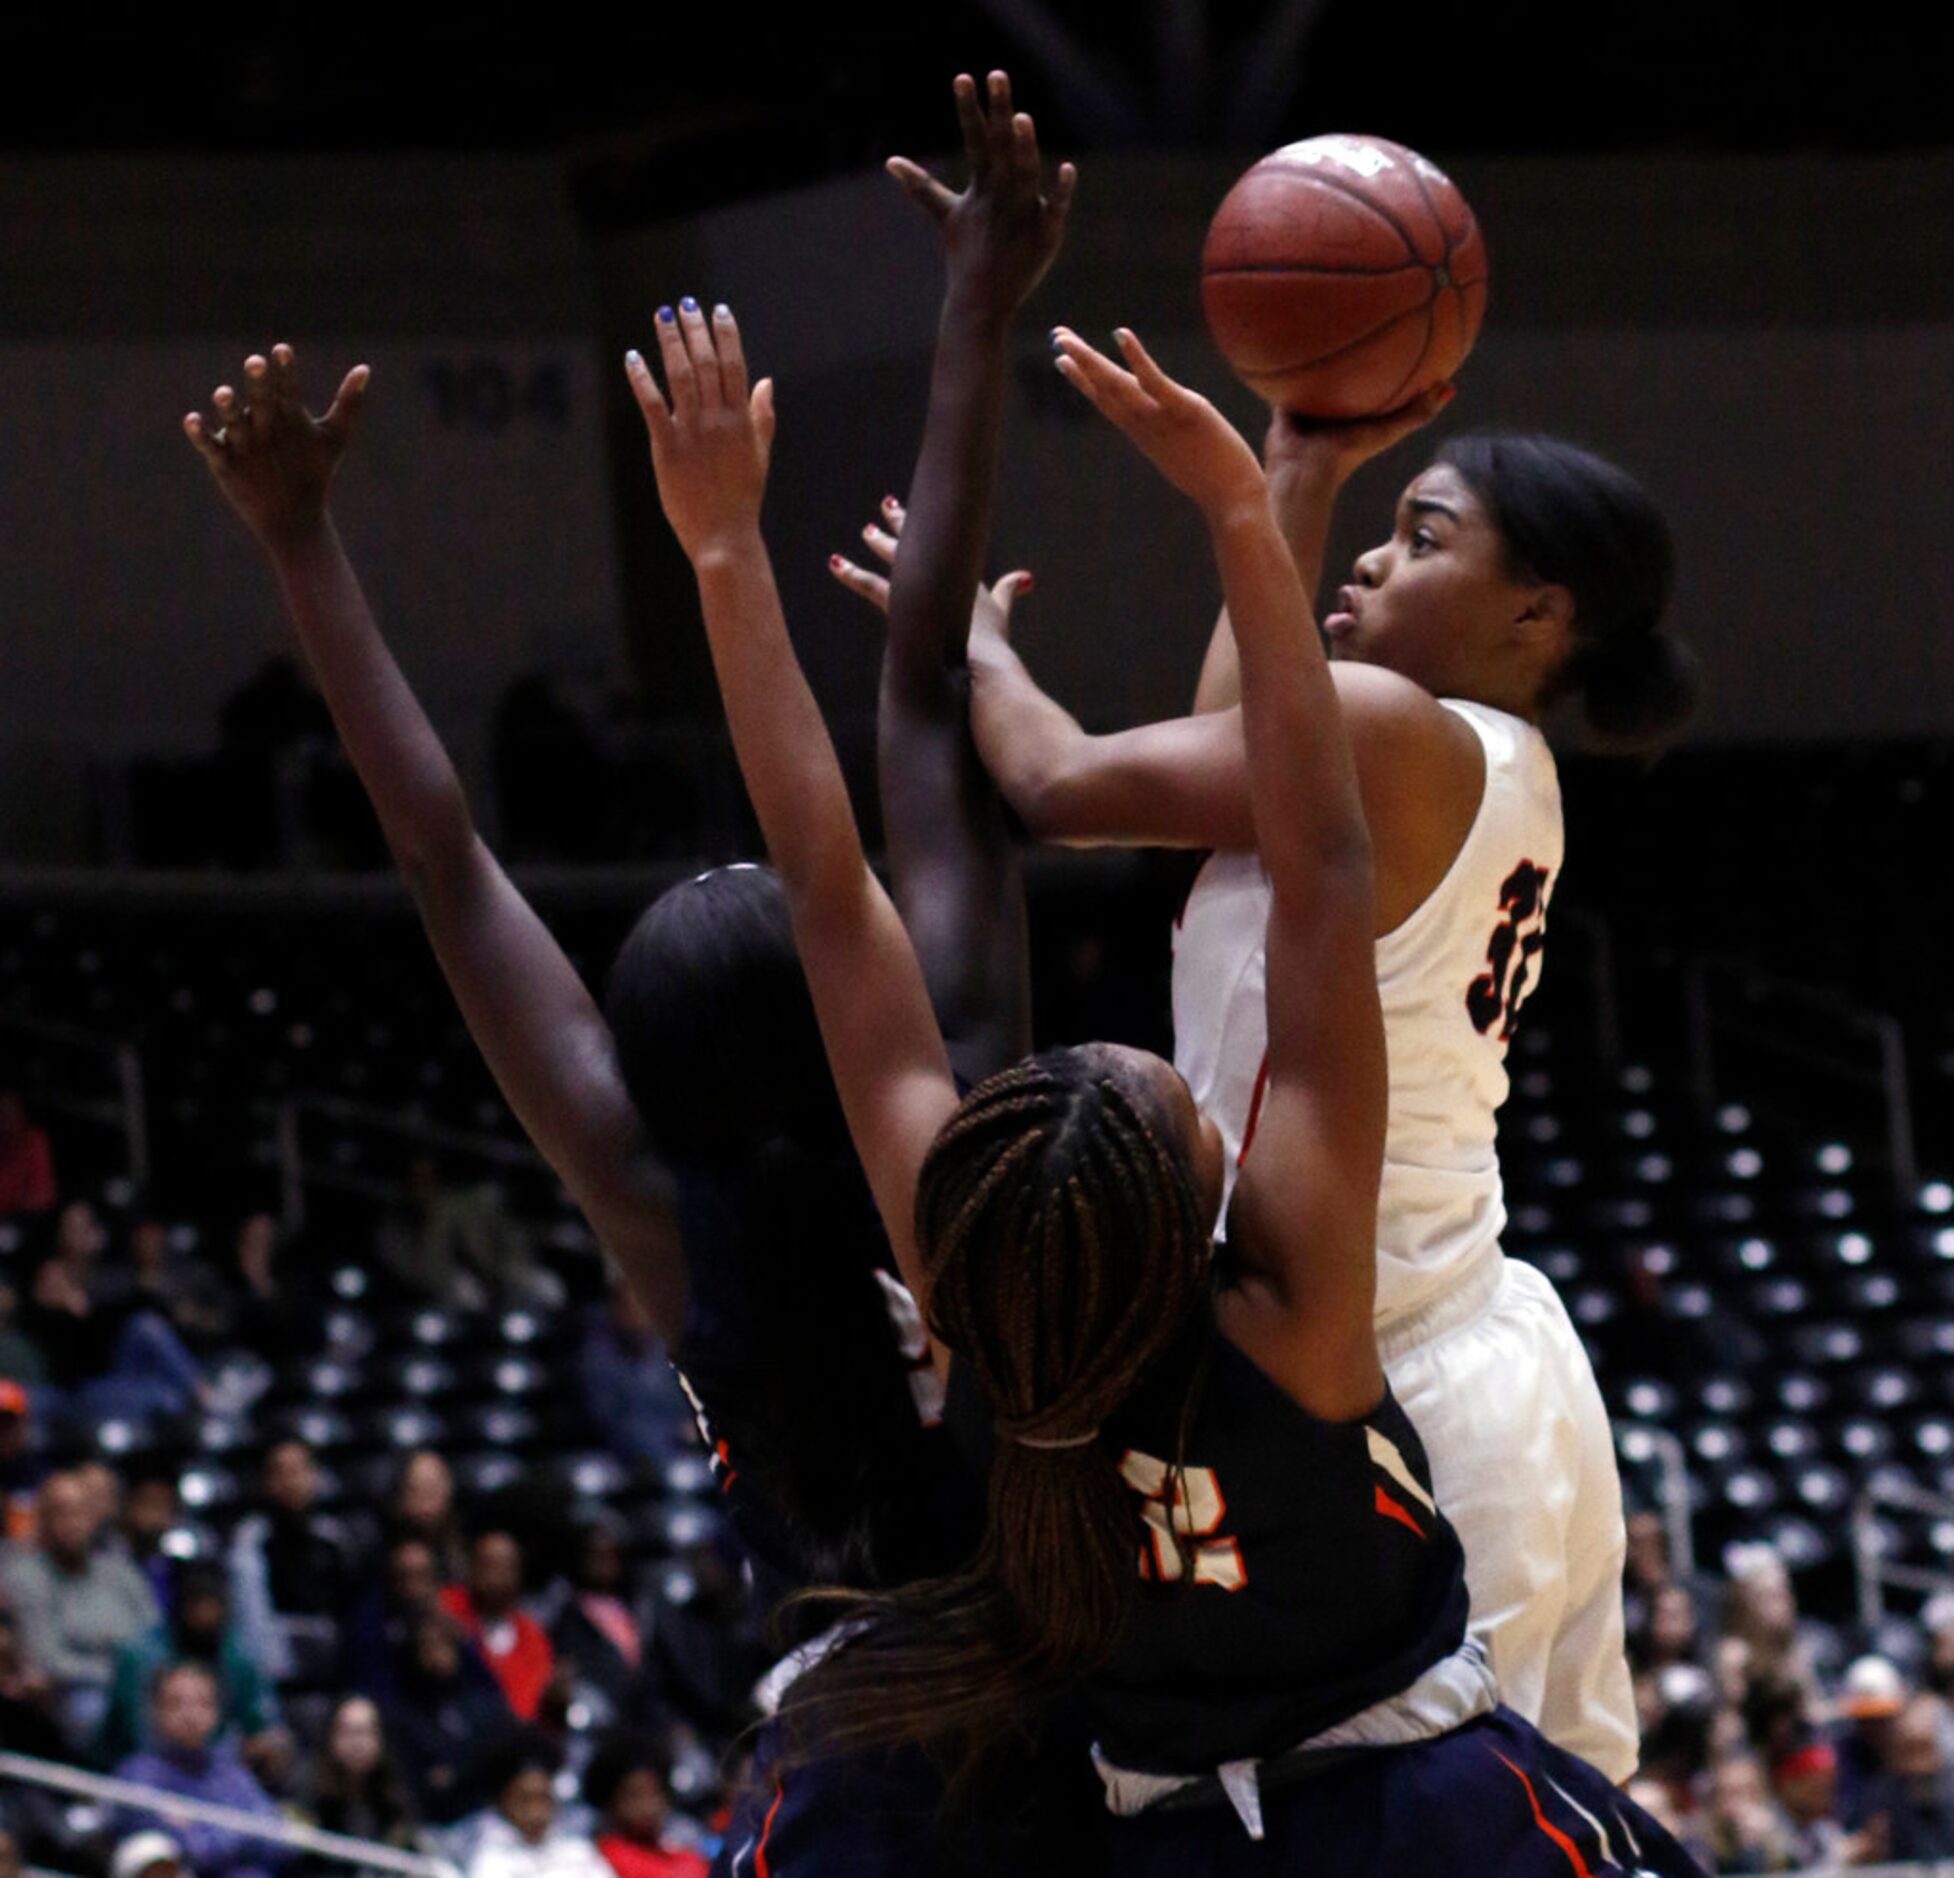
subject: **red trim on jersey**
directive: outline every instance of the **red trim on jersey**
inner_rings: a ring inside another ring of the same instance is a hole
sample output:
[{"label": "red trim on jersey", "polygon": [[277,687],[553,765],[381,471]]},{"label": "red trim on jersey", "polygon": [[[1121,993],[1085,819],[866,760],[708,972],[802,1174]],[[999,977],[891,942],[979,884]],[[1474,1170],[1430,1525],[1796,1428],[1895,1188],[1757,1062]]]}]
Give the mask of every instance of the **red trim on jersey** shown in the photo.
[{"label": "red trim on jersey", "polygon": [[1524,1788],[1538,1828],[1563,1852],[1577,1878],[1594,1878],[1594,1874],[1581,1855],[1574,1841],[1563,1831],[1547,1820],[1541,1808],[1531,1781],[1523,1770],[1495,1749],[1496,1757],[1514,1773]]},{"label": "red trim on jersey", "polygon": [[1269,1060],[1265,1052],[1256,1076],[1243,1133],[1242,1143],[1237,1158],[1237,1168],[1244,1164],[1255,1134],[1269,1076]]},{"label": "red trim on jersey", "polygon": [[1428,1536],[1409,1511],[1380,1485],[1374,1485],[1374,1509],[1379,1515],[1396,1521],[1406,1527],[1423,1541]]},{"label": "red trim on jersey", "polygon": [[737,1471],[732,1464],[728,1443],[723,1439],[719,1439],[715,1446],[715,1454],[723,1471],[719,1484],[722,1493],[729,1490],[737,1476]]},{"label": "red trim on jersey", "polygon": [[784,1797],[784,1780],[777,1784],[774,1798],[765,1818],[759,1842],[755,1848],[753,1868],[754,1878],[770,1878],[770,1867],[766,1852],[767,1843],[777,1814]]}]

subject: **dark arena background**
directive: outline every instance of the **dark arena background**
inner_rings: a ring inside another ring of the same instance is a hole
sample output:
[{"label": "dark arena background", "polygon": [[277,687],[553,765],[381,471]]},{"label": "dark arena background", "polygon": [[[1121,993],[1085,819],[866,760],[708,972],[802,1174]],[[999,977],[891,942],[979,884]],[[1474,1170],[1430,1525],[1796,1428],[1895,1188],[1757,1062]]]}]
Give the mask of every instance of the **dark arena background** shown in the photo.
[{"label": "dark arena background", "polygon": [[[872,847],[878,618],[827,573],[914,461],[942,279],[933,238],[879,166],[900,151],[954,176],[951,76],[1006,66],[1047,150],[1082,170],[1067,248],[1027,314],[1011,379],[992,566],[1036,571],[1015,637],[1038,678],[1094,731],[1185,711],[1219,594],[1199,519],[1051,372],[1045,327],[1136,325],[1170,369],[1261,430],[1201,327],[1196,261],[1212,208],[1255,155],[1326,129],[1382,133],[1443,163],[1484,224],[1494,280],[1486,326],[1437,434],[1479,422],[1556,430],[1633,467],[1671,517],[1681,558],[1675,625],[1701,654],[1708,703],[1683,744],[1647,769],[1561,744],[1569,842],[1544,979],[1515,1036],[1500,1134],[1514,1254],[1548,1273],[1592,1347],[1631,1496],[1628,1614],[1649,1788],[1712,1870],[1772,1871],[1886,1859],[1901,1791],[1913,1851],[1954,1860],[1954,747],[1954,148],[1949,31],[1880,9],[1383,7],[1356,0],[949,0],[916,8],[239,12],[48,26],[58,48],[0,73],[0,1150],[0,1424],[11,1622],[0,1630],[0,1744],[80,1775],[0,1763],[1,1866],[138,1878],[110,1773],[141,1746],[144,1680],[197,1596],[226,1601],[223,1701],[257,1785],[298,1818],[497,1878],[492,1810],[508,1690],[487,1674],[438,1678],[414,1629],[429,1594],[516,1640],[566,1837],[607,1830],[612,1775],[648,1769],[670,1812],[625,1878],[704,1870],[771,1648],[684,1400],[473,1050],[290,636],[274,584],[178,426],[247,353],[289,339],[316,404],[356,359],[374,366],[367,420],[334,502],[381,627],[463,771],[484,834],[594,986],[642,906],[687,873],[761,851],[720,715],[689,569],[663,522],[620,357],[681,292],[732,302],[781,410],[765,523],[795,641],[838,743]],[[1039,1038],[1169,1045],[1168,938],[1194,856],[1047,851],[1028,858]],[[171,1607],[109,1626],[86,1662],[53,1648],[35,1535],[67,1517]],[[351,1693],[374,1696],[398,1787],[390,1806],[348,1807],[337,1757]],[[190,1366],[125,1375],[126,1342],[50,1332],[68,1285],[97,1326],[161,1310]],[[1330,580],[1386,528],[1409,451],[1365,471],[1342,505]],[[183,1870],[345,1869],[318,1845],[184,1840]]]}]

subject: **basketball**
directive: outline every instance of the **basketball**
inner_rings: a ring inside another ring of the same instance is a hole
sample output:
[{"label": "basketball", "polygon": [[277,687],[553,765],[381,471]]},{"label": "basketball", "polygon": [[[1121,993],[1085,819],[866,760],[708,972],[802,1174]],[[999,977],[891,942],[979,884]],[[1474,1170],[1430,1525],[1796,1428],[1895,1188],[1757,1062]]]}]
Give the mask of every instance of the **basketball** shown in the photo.
[{"label": "basketball", "polygon": [[1423,156],[1383,138],[1332,133],[1287,146],[1258,161],[1231,189],[1212,220],[1202,254],[1202,301],[1209,330],[1230,366],[1261,399],[1297,414],[1324,419],[1354,419],[1394,409],[1455,372],[1474,344],[1486,304],[1489,272],[1477,219],[1454,184]]}]

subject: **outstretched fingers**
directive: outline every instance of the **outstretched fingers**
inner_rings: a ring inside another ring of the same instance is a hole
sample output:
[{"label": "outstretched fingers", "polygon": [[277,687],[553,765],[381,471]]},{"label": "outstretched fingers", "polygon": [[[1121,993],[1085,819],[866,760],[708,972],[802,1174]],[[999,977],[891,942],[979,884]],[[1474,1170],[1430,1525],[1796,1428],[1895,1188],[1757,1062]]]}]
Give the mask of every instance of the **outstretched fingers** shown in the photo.
[{"label": "outstretched fingers", "polygon": [[937,222],[945,220],[955,205],[957,198],[951,190],[914,162],[901,156],[891,156],[884,167],[901,185],[912,200]]},{"label": "outstretched fingers", "polygon": [[744,356],[742,339],[733,313],[725,303],[719,303],[713,308],[711,339],[717,354],[717,365],[723,402],[730,408],[747,404],[750,397],[747,366]]},{"label": "outstretched fingers", "polygon": [[688,294],[680,302],[679,325],[695,376],[699,408],[702,413],[718,409],[726,402],[719,358],[715,347],[714,336],[696,299]]},{"label": "outstretched fingers", "polygon": [[688,426],[696,419],[700,402],[696,372],[674,309],[669,305],[659,308],[654,322],[669,395],[669,413],[674,426]]},{"label": "outstretched fingers", "polygon": [[[370,367],[362,362],[351,368],[342,380],[331,405],[319,423],[319,430],[337,446],[343,447],[350,442],[360,420],[371,375]],[[303,415],[294,387],[292,408]]]},{"label": "outstretched fingers", "polygon": [[890,585],[889,579],[836,553],[829,557],[829,571],[843,586],[886,614],[888,610]]},{"label": "outstretched fingers", "polygon": [[[1016,163],[1015,115],[1009,77],[1002,70],[992,70],[987,79],[987,109],[985,123],[987,158],[992,173],[1002,175]],[[1035,137],[1032,146],[1035,155]]]},{"label": "outstretched fingers", "polygon": [[968,181],[974,185],[986,180],[990,174],[992,148],[986,115],[975,78],[968,74],[959,74],[953,82],[953,91],[969,174]]},{"label": "outstretched fingers", "polygon": [[1167,376],[1131,329],[1122,327],[1115,330],[1115,338],[1137,383],[1155,402],[1163,404],[1183,393],[1184,388]]},{"label": "outstretched fingers", "polygon": [[647,363],[636,349],[626,352],[625,365],[627,379],[646,424],[654,451],[661,449],[671,433],[672,414]]},{"label": "outstretched fingers", "polygon": [[1150,414],[1157,407],[1133,374],[1100,353],[1071,330],[1063,327],[1055,329],[1053,341],[1057,354],[1056,367],[1098,410],[1115,422],[1124,425]]}]

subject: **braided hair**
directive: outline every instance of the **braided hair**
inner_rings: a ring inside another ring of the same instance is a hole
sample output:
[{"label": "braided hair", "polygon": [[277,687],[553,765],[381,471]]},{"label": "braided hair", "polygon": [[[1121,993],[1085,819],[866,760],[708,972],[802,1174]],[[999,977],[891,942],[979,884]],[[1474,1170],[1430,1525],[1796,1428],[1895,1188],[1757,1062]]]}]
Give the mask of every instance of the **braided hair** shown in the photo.
[{"label": "braided hair", "polygon": [[1033,1057],[978,1084],[937,1135],[918,1177],[917,1240],[926,1278],[925,1320],[994,1410],[998,1440],[990,1474],[988,1526],[977,1554],[962,1572],[878,1595],[829,1594],[852,1624],[848,1642],[792,1687],[783,1707],[790,1755],[843,1753],[920,1743],[947,1766],[953,1792],[1039,1697],[1107,1663],[1119,1643],[1133,1595],[1141,1527],[1110,1450],[1091,1437],[1186,1335],[1208,1293],[1210,1229],[1184,1143],[1120,1056],[1097,1045]]}]

